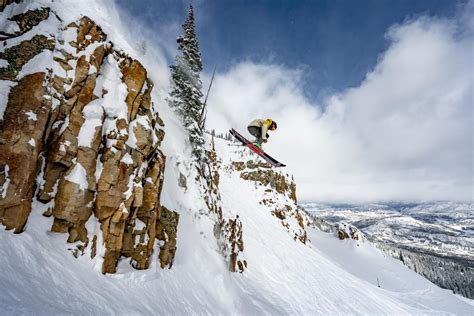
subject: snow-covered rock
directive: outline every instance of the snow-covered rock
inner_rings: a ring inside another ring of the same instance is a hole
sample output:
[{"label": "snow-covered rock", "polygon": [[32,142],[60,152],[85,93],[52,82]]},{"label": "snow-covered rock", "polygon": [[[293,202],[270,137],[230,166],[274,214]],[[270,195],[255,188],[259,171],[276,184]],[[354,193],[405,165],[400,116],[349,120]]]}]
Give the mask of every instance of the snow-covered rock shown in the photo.
[{"label": "snow-covered rock", "polygon": [[[5,175],[2,184],[2,198],[0,202],[0,221],[7,228],[19,233],[24,230],[34,199],[50,205],[52,217],[51,231],[69,234],[68,242],[81,242],[81,249],[90,248],[91,253],[97,253],[97,235],[101,235],[105,247],[102,269],[104,273],[114,272],[121,256],[131,257],[133,266],[140,269],[147,268],[158,237],[169,243],[172,238],[157,230],[157,225],[168,225],[168,218],[176,227],[177,221],[170,215],[176,212],[161,209],[158,199],[162,186],[165,158],[159,147],[164,136],[163,123],[151,99],[153,84],[142,64],[114,46],[98,23],[78,12],[77,18],[71,20],[65,3],[20,1],[5,8],[5,14],[13,14],[5,23],[16,22],[20,30],[7,34],[0,57],[8,61],[7,66],[0,69],[0,79],[18,84],[10,84],[0,132],[0,172]],[[87,230],[86,225],[92,215],[100,221],[102,227],[94,231]],[[174,252],[167,250],[166,266],[171,264]],[[134,230],[135,224],[140,221],[146,223],[146,229]]]}]

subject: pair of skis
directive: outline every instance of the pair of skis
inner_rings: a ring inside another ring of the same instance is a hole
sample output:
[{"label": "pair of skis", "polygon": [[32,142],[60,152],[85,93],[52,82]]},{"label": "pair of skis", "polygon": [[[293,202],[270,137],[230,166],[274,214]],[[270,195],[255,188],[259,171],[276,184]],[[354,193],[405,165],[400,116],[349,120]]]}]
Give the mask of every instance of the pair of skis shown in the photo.
[{"label": "pair of skis", "polygon": [[270,164],[275,167],[285,167],[286,165],[279,162],[267,154],[261,149],[256,146],[239,133],[232,128],[232,129],[229,130],[230,134],[232,135],[244,145],[261,157]]}]

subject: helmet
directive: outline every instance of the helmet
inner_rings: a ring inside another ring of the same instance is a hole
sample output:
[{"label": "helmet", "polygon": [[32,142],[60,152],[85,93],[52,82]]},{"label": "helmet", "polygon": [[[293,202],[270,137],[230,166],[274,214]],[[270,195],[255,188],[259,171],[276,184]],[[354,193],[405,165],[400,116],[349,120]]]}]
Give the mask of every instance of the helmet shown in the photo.
[{"label": "helmet", "polygon": [[277,129],[277,123],[274,121],[272,121],[271,126],[270,124],[269,129],[273,131]]}]

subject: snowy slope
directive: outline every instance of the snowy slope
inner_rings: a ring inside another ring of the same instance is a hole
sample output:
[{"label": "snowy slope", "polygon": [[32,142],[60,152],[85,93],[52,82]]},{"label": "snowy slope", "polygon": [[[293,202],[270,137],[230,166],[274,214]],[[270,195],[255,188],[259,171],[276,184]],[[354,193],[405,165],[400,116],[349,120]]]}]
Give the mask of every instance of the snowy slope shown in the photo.
[{"label": "snowy slope", "polygon": [[[74,246],[66,244],[66,236],[48,232],[50,226],[49,219],[41,216],[43,209],[35,208],[25,233],[18,235],[0,230],[0,304],[3,308],[2,314],[114,313],[123,314],[137,313],[170,314],[208,313],[219,314],[366,314],[473,314],[474,306],[447,291],[441,289],[369,245],[351,240],[340,241],[333,235],[309,229],[310,246],[297,242],[283,229],[276,217],[270,215],[267,207],[258,204],[264,189],[241,179],[235,171],[221,173],[221,191],[224,208],[239,215],[244,227],[245,254],[250,267],[242,274],[231,274],[218,251],[215,239],[207,234],[211,224],[195,210],[193,197],[180,200],[180,205],[189,207],[182,212],[178,232],[178,251],[172,270],[161,270],[155,260],[149,270],[135,271],[125,262],[119,266],[118,274],[102,276],[99,261],[83,255],[76,259],[67,249]],[[224,141],[217,141],[217,150],[225,164],[232,159],[242,159],[240,153],[234,154],[234,147],[228,147]],[[172,191],[181,197],[176,189],[174,171],[171,167],[165,178],[167,202],[179,202],[170,198]],[[173,154],[170,141],[168,157],[178,160]]]},{"label": "snowy slope", "polygon": [[363,205],[343,205],[333,206],[314,203],[308,203],[303,205],[308,212],[331,223],[343,222],[352,224],[359,228],[368,238],[387,253],[399,259],[406,265],[440,286],[449,289],[468,298],[474,298],[473,280],[474,276],[474,233],[472,224],[474,220],[474,203],[452,202],[442,202],[408,203],[373,204]]}]

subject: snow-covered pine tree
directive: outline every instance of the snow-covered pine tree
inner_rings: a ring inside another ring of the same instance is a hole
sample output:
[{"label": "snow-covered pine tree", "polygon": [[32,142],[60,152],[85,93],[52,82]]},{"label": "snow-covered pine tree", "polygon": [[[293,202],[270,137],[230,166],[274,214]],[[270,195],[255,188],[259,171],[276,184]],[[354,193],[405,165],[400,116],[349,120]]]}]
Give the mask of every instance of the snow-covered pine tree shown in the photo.
[{"label": "snow-covered pine tree", "polygon": [[203,146],[204,142],[203,133],[201,129],[203,104],[201,100],[203,95],[202,90],[202,82],[200,78],[200,73],[202,70],[202,63],[200,51],[195,29],[194,15],[192,5],[190,5],[187,18],[183,25],[184,35],[177,38],[178,48],[175,65],[170,66],[171,70],[172,84],[172,90],[170,94],[169,104],[182,118],[185,126],[189,132],[189,138],[193,148],[193,152],[198,161],[205,158]]},{"label": "snow-covered pine tree", "polygon": [[[196,160],[195,166],[197,171],[196,180],[200,186],[204,205],[208,210],[209,217],[214,221],[214,233],[221,252],[226,259],[232,272],[243,271],[247,265],[243,255],[242,224],[238,218],[233,219],[225,218],[222,212],[222,202],[218,184],[220,162],[217,157],[214,145],[215,132],[206,132],[204,126],[203,110],[204,104],[200,101],[203,96],[200,75],[202,64],[198,41],[195,32],[194,15],[192,6],[190,6],[187,19],[183,25],[185,35],[178,37],[178,52],[175,65],[171,66],[171,72],[173,88],[170,94],[169,104],[182,118],[189,133],[189,138],[193,148],[193,153]],[[211,150],[205,150],[203,133],[212,133]]]}]

